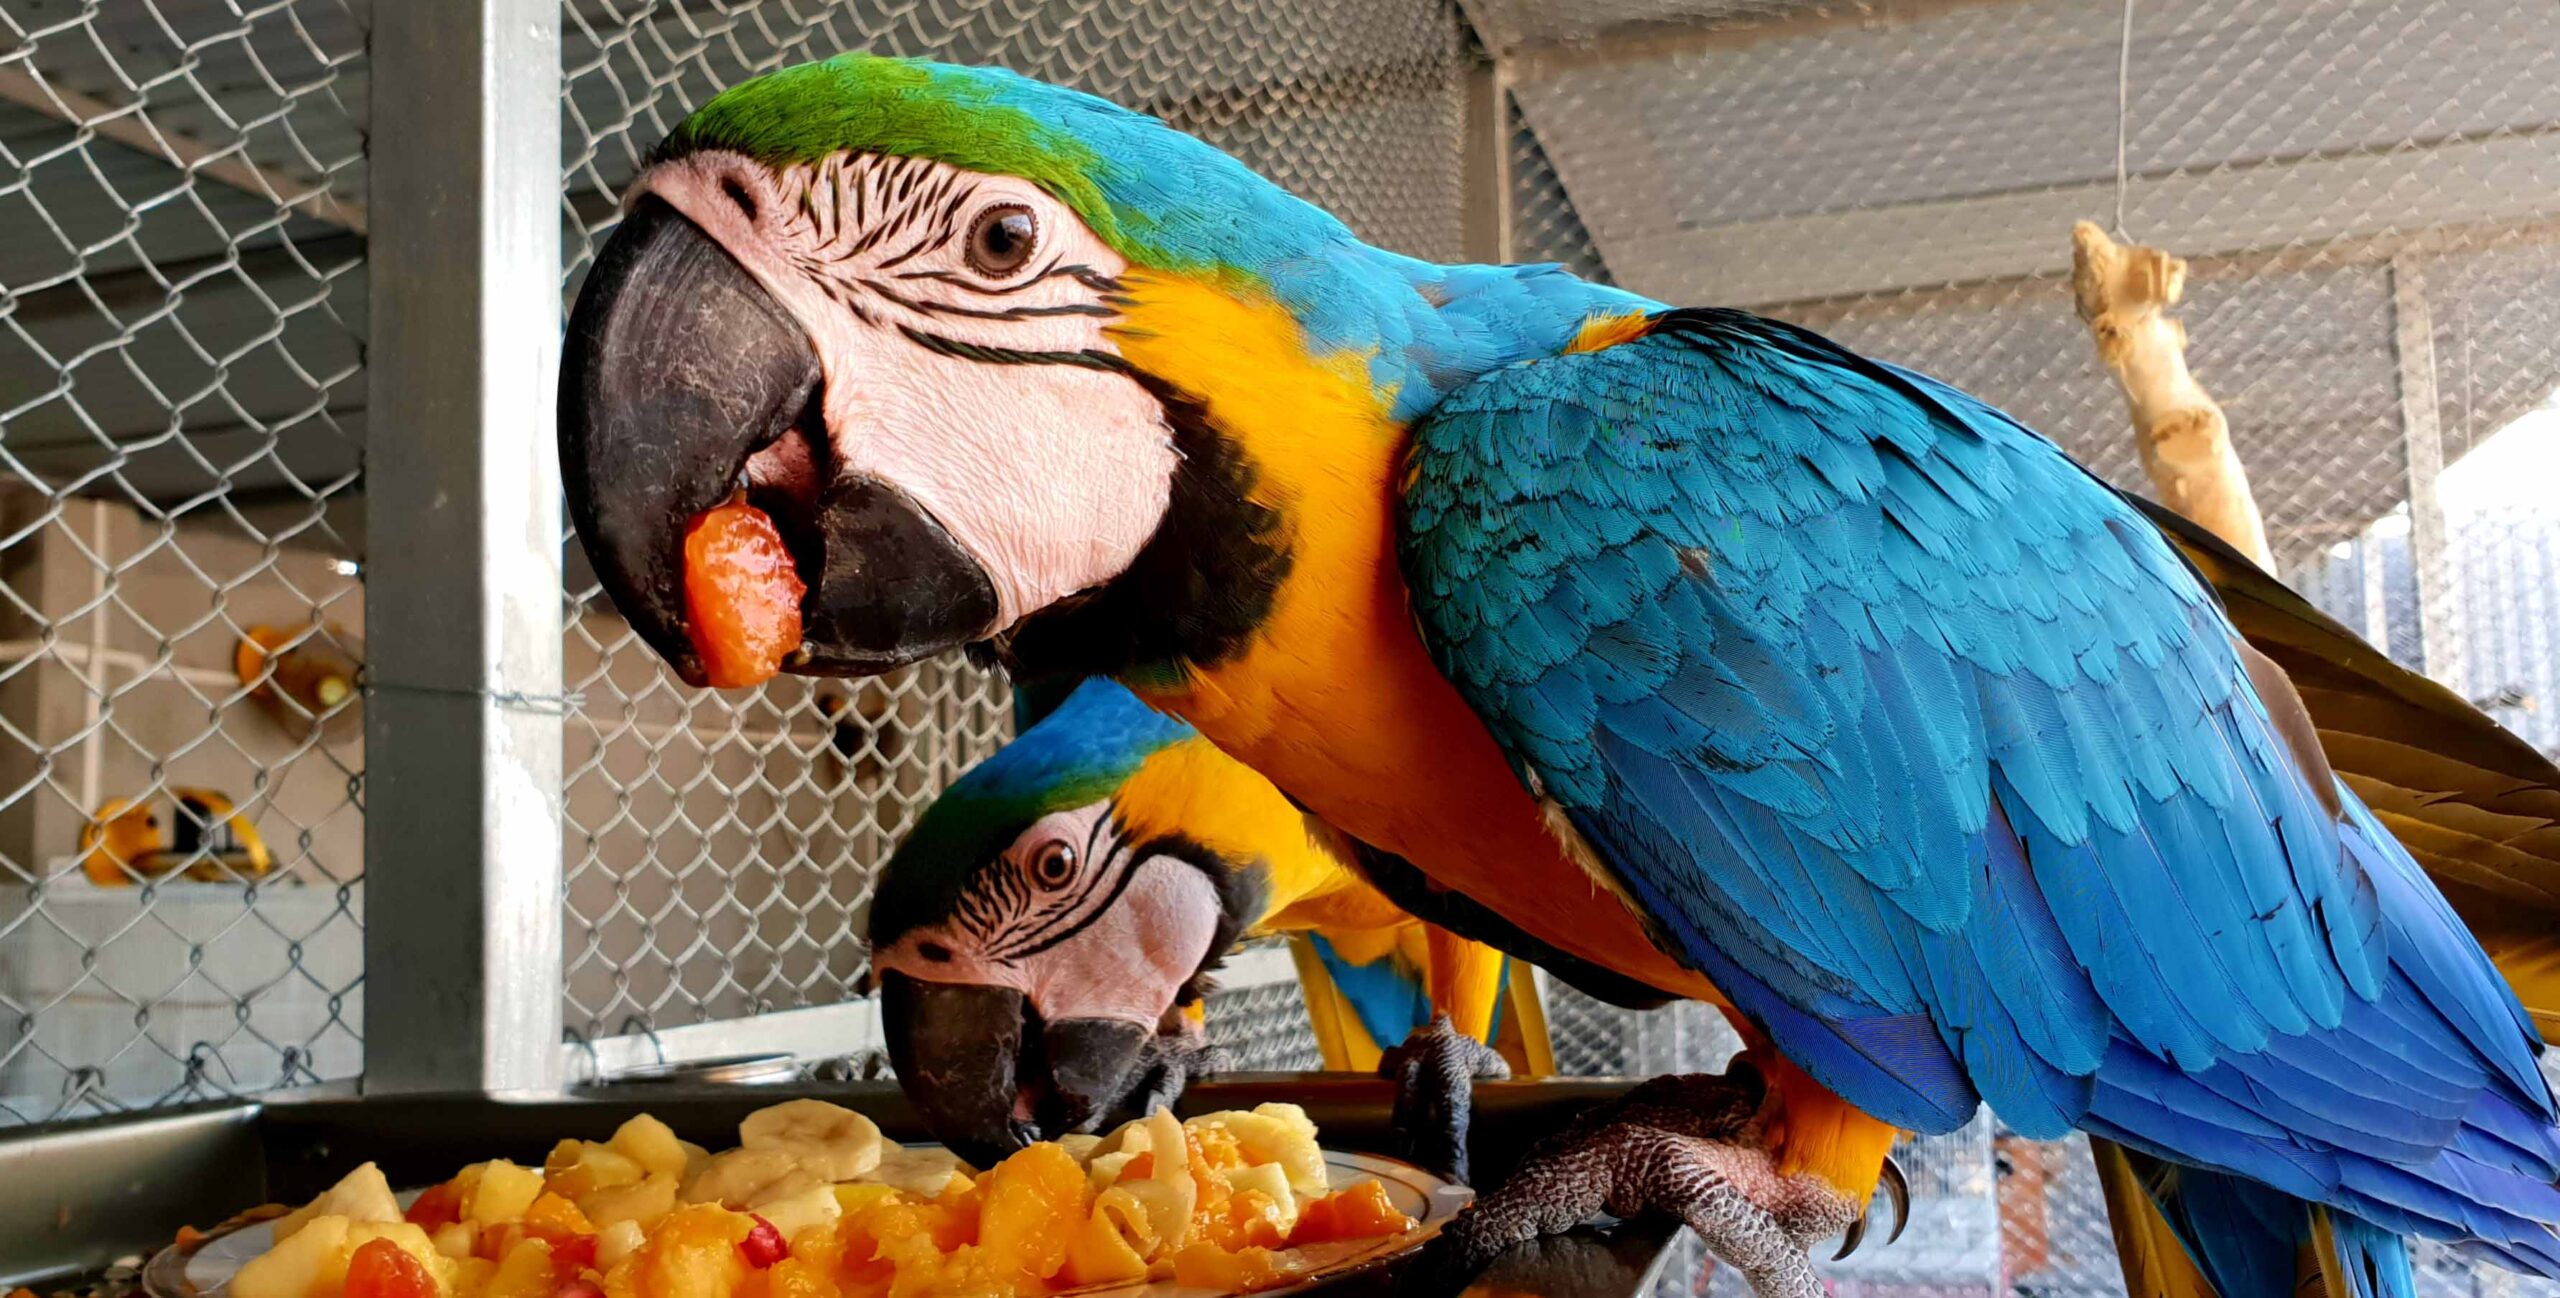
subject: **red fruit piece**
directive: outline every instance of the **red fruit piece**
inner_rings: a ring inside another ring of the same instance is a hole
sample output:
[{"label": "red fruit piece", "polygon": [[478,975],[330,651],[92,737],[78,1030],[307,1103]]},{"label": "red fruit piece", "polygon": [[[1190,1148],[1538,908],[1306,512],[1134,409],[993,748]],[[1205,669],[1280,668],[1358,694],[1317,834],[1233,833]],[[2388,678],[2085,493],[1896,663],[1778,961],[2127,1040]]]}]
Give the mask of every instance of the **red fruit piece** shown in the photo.
[{"label": "red fruit piece", "polygon": [[431,1232],[460,1220],[461,1196],[453,1182],[445,1182],[432,1187],[421,1193],[404,1214],[407,1221]]},{"label": "red fruit piece", "polygon": [[788,1246],[778,1229],[760,1216],[754,1216],[754,1227],[738,1246],[741,1254],[749,1266],[758,1269],[768,1268],[788,1256]]},{"label": "red fruit piece", "polygon": [[350,1258],[343,1291],[344,1298],[437,1298],[435,1281],[422,1263],[388,1238],[374,1238],[359,1246]]},{"label": "red fruit piece", "polygon": [[690,522],[685,539],[685,597],[689,638],[704,667],[705,683],[718,689],[758,685],[778,674],[783,659],[802,642],[800,603],[807,590],[773,520],[740,498],[707,511]]}]

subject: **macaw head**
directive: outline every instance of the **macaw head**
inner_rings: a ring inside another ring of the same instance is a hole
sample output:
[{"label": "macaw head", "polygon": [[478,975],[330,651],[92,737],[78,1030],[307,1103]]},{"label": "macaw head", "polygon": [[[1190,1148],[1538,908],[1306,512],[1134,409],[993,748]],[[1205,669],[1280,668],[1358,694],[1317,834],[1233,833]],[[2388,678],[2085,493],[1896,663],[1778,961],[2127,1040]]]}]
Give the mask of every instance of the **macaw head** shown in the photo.
[{"label": "macaw head", "polygon": [[[675,130],[628,189],[625,218],[599,253],[571,319],[560,396],[564,478],[570,511],[606,591],[640,634],[691,680],[701,676],[685,634],[680,542],[686,521],[743,487],[780,528],[807,585],[800,673],[870,674],[994,635],[1130,572],[1152,542],[1171,552],[1188,494],[1235,494],[1235,483],[1198,480],[1234,467],[1186,461],[1180,397],[1130,363],[1115,332],[1134,275],[1207,275],[1360,247],[1340,224],[1194,138],[1091,97],[997,71],[850,54],[769,74],[719,96]],[[1152,561],[1183,567],[1199,557],[1164,553]]]},{"label": "macaw head", "polygon": [[1182,1010],[1200,999],[1207,974],[1245,928],[1259,921],[1271,895],[1264,864],[1184,834],[1185,807],[1194,797],[1219,797],[1192,774],[1203,760],[1258,781],[1115,683],[1099,679],[1084,684],[1042,722],[960,778],[927,811],[877,879],[870,917],[872,959],[889,1053],[902,1085],[940,1139],[981,1166],[1025,1142],[1093,1128],[1142,1082],[1144,1048],[1153,1037],[1199,1030]]},{"label": "macaw head", "polygon": [[1212,657],[1251,633],[1291,564],[1290,490],[1268,471],[1312,457],[1243,444],[1219,414],[1245,408],[1311,436],[1338,422],[1410,417],[1448,386],[1570,337],[1594,289],[1551,269],[1437,267],[1366,247],[1344,225],[1200,140],[1093,97],[995,70],[851,55],[769,73],[717,96],[677,128],[627,189],[625,218],[597,255],[570,321],[559,395],[568,509],[606,592],[638,632],[692,682],[705,679],[687,635],[681,543],[688,521],[740,489],[776,523],[803,579],[802,640],[786,671],[863,676],[969,644],[1034,673],[1089,674]]}]

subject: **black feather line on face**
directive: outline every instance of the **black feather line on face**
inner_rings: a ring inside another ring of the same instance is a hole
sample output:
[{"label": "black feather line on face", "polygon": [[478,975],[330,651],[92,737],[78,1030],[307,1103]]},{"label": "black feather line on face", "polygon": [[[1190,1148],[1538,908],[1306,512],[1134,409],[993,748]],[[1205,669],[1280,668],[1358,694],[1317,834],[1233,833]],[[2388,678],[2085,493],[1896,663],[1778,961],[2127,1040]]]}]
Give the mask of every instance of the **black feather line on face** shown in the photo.
[{"label": "black feather line on face", "polygon": [[986,364],[1037,364],[1068,365],[1114,373],[1131,373],[1128,363],[1113,354],[1095,350],[1061,351],[1035,351],[988,347],[938,336],[901,323],[900,332],[916,345],[940,354]]},{"label": "black feather line on face", "polygon": [[1114,358],[1119,369],[1151,391],[1165,412],[1179,458],[1163,520],[1128,568],[1104,585],[1069,596],[1024,619],[996,640],[969,646],[972,658],[1005,666],[1018,679],[1098,675],[1174,679],[1187,666],[1210,667],[1238,653],[1267,618],[1293,564],[1294,539],[1284,515],[1253,500],[1259,472],[1236,444],[1214,427],[1203,404]]}]

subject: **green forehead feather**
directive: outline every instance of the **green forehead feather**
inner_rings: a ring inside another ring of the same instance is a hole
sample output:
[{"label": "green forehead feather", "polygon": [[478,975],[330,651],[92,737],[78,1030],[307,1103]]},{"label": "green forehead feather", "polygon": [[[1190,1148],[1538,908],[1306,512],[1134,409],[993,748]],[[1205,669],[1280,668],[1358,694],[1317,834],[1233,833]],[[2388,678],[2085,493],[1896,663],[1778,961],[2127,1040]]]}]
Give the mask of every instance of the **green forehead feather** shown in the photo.
[{"label": "green forehead feather", "polygon": [[971,171],[1019,177],[1042,187],[1069,207],[1109,244],[1122,243],[1119,219],[1098,180],[1104,163],[1086,141],[1037,117],[1028,105],[1136,117],[1102,101],[999,71],[851,53],[762,75],[716,96],[679,126],[660,148],[661,158],[706,149],[736,151],[776,166],[810,163],[847,150],[932,159]]}]

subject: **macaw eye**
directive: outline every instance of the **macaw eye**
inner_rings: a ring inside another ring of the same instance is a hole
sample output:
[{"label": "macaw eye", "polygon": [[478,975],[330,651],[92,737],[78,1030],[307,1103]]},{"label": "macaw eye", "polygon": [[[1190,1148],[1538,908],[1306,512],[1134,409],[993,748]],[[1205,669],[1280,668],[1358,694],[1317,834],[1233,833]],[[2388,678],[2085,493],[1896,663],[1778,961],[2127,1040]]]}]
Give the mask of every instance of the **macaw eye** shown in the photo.
[{"label": "macaw eye", "polygon": [[1003,278],[1022,268],[1031,258],[1037,242],[1037,222],[1031,209],[1017,204],[1003,204],[986,209],[976,216],[969,231],[965,257],[972,268],[991,278]]},{"label": "macaw eye", "polygon": [[1062,887],[1071,880],[1075,872],[1077,859],[1074,848],[1062,840],[1054,840],[1044,846],[1033,859],[1032,872],[1034,880],[1043,887],[1053,889]]}]

